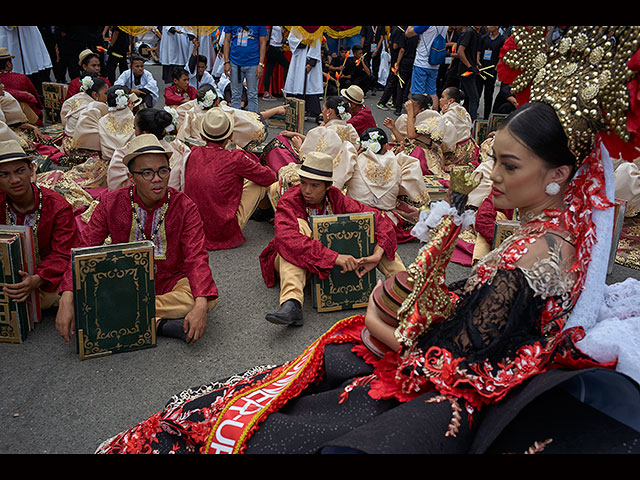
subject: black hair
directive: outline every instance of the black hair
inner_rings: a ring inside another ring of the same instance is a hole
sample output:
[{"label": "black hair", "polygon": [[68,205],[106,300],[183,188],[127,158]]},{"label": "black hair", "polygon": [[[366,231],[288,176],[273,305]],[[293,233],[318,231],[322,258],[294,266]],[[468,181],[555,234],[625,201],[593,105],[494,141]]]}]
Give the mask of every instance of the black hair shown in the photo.
[{"label": "black hair", "polygon": [[12,62],[12,60],[11,58],[7,58],[5,59],[1,59],[0,62],[0,70],[4,70],[9,62]]},{"label": "black hair", "polygon": [[207,92],[211,91],[213,92],[215,96],[214,101],[211,107],[213,107],[215,103],[215,100],[219,97],[217,92],[213,85],[209,84],[202,84],[198,89],[196,93],[196,100],[200,102],[200,101],[204,100],[204,98]]},{"label": "black hair", "polygon": [[140,55],[137,55],[135,54],[131,56],[130,65],[134,65],[132,64],[136,61],[142,61],[144,64],[146,61],[146,59]]},{"label": "black hair", "polygon": [[196,56],[196,64],[198,63],[202,63],[207,64],[208,62],[208,60],[206,56],[199,54],[197,55]]},{"label": "black hair", "polygon": [[513,111],[498,127],[498,131],[507,129],[527,147],[552,167],[572,166],[572,175],[576,168],[577,159],[569,148],[567,136],[553,107],[543,102],[530,102]]},{"label": "black hair", "polygon": [[[134,166],[138,157],[134,157],[127,165],[127,166],[129,173],[134,173]],[[165,156],[167,160],[167,166],[170,166],[170,162],[168,157],[165,154]]]},{"label": "black hair", "polygon": [[180,79],[183,75],[189,76],[188,72],[185,68],[181,67],[175,67],[172,72],[172,77],[175,81],[176,80]]},{"label": "black hair", "polygon": [[160,140],[166,136],[166,128],[172,124],[173,118],[171,114],[162,109],[150,108],[139,110],[135,117],[135,122],[140,131],[153,134]]},{"label": "black hair", "polygon": [[123,85],[114,85],[109,87],[107,91],[107,105],[110,107],[117,107],[116,103],[117,97],[116,92],[119,90],[123,90],[127,96],[128,94],[129,96],[130,90],[127,86]]},{"label": "black hair", "polygon": [[96,58],[96,59],[100,60],[100,59],[99,55],[95,53],[92,53],[87,55],[82,59],[81,64],[82,65],[84,66],[87,65],[92,58]]},{"label": "black hair", "polygon": [[80,78],[80,81],[86,77],[91,77],[93,81],[92,85],[89,89],[84,92],[89,95],[94,92],[97,93],[101,89],[106,86],[108,86],[106,80],[99,76],[97,72],[91,71],[83,72]]},{"label": "black hair", "polygon": [[361,142],[369,140],[371,136],[371,133],[376,132],[380,134],[379,141],[380,145],[384,145],[388,143],[388,138],[386,132],[382,128],[378,127],[370,127],[365,130],[360,137]]},{"label": "black hair", "polygon": [[460,89],[456,87],[452,86],[445,88],[444,92],[446,92],[449,98],[452,98],[455,102],[460,103],[464,100],[465,96],[464,92]]},{"label": "black hair", "polygon": [[420,108],[423,109],[427,109],[431,108],[432,104],[432,100],[430,96],[425,94],[412,94],[410,99],[417,103]]},{"label": "black hair", "polygon": [[330,109],[334,111],[339,118],[340,114],[338,108],[342,105],[345,109],[345,111],[349,111],[350,107],[350,103],[347,100],[340,96],[328,96],[325,102],[325,106]]},{"label": "black hair", "polygon": [[352,46],[352,51],[354,54],[358,51],[364,50],[363,49],[360,45],[356,44]]}]

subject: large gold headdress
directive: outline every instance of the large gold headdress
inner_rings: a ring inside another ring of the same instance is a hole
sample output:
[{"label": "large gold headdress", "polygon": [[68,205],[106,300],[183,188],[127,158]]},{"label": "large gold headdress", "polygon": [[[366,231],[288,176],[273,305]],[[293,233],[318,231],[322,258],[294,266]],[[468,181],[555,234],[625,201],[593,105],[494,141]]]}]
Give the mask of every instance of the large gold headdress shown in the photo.
[{"label": "large gold headdress", "polygon": [[514,27],[512,35],[504,50],[499,72],[501,79],[511,80],[512,92],[520,95],[523,101],[541,101],[553,106],[563,126],[569,140],[569,147],[580,161],[593,150],[595,137],[598,132],[613,133],[626,143],[630,140],[631,134],[627,128],[627,113],[630,107],[627,83],[637,74],[628,67],[628,62],[638,49],[640,26],[573,26],[560,28],[541,26],[527,27]]}]

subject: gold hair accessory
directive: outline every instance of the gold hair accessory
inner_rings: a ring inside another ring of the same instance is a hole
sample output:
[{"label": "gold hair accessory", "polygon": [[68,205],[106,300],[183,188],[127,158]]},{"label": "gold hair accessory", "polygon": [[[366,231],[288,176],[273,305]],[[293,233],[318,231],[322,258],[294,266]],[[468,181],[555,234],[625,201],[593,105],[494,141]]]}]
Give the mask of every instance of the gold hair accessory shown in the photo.
[{"label": "gold hair accessory", "polygon": [[506,52],[501,61],[508,67],[521,72],[512,83],[512,93],[520,93],[530,86],[530,101],[548,102],[555,110],[569,139],[569,148],[581,162],[592,149],[596,133],[600,131],[614,133],[626,142],[631,138],[626,128],[629,94],[626,85],[636,74],[627,67],[627,63],[638,47],[640,26],[572,26],[563,31],[552,27],[541,26],[523,27],[514,27],[512,35],[516,48]]}]

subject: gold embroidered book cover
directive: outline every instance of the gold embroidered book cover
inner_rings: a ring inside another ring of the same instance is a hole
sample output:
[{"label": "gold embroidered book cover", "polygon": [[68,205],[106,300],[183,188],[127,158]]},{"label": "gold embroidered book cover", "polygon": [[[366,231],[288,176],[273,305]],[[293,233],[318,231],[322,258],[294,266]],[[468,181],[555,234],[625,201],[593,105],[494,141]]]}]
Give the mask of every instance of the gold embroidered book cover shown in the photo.
[{"label": "gold embroidered book cover", "polygon": [[[350,254],[357,259],[373,254],[375,244],[374,233],[374,215],[371,211],[366,213],[310,216],[310,224],[314,239],[318,240],[327,247],[342,254]],[[370,294],[375,286],[376,280],[376,269],[372,270],[360,278],[353,272],[341,273],[340,267],[335,266],[326,279],[321,279],[316,275],[312,275],[312,294],[313,304],[319,312],[324,312],[360,308],[366,307]]]},{"label": "gold embroidered book cover", "polygon": [[122,244],[72,249],[71,257],[73,274],[75,322],[77,351],[83,359],[156,346],[154,267],[154,252],[153,245],[149,240]]}]

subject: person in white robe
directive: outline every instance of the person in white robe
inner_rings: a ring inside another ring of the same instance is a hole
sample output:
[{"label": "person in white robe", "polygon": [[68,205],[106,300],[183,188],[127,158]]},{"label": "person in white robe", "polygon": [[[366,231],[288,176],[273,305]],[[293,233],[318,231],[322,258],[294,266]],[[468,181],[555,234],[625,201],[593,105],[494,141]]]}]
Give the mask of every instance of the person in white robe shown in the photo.
[{"label": "person in white robe", "polygon": [[52,68],[52,62],[49,54],[41,34],[37,26],[0,26],[0,46],[6,47],[16,57],[12,60],[14,72],[30,75]]},{"label": "person in white robe", "polygon": [[114,83],[114,86],[126,86],[132,92],[142,99],[147,107],[153,107],[159,96],[159,90],[157,82],[152,73],[144,68],[145,59],[138,56],[133,56],[130,63],[130,68],[122,73]]},{"label": "person in white robe", "polygon": [[162,76],[165,83],[171,83],[172,79],[172,72],[174,67],[182,67],[188,62],[191,52],[192,41],[186,30],[179,26],[162,26],[161,34],[161,38],[158,45],[158,51],[159,61],[163,68]]},{"label": "person in white robe", "polygon": [[292,27],[288,37],[288,42],[292,55],[283,90],[284,95],[304,99],[307,116],[318,119],[321,113],[320,97],[323,93],[322,48],[322,39],[304,39],[303,35],[298,28]]},{"label": "person in white robe", "polygon": [[204,50],[209,51],[211,41],[209,41],[207,46],[201,46],[200,39],[196,38],[194,42],[192,54],[185,66],[185,70],[189,73],[189,85],[197,89],[203,85],[208,84],[216,86],[215,80],[209,71],[211,64],[211,59],[216,57],[210,57],[205,54]]}]

